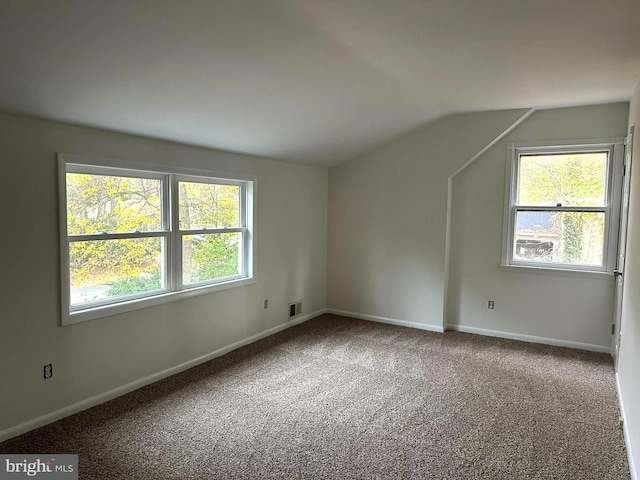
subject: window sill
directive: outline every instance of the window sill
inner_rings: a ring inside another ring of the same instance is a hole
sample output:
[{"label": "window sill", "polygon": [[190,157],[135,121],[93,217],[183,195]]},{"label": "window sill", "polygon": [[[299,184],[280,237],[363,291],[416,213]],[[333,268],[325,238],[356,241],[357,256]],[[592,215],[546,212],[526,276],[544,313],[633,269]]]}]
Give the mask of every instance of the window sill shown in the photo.
[{"label": "window sill", "polygon": [[239,279],[229,281],[180,291],[164,293],[148,297],[140,298],[115,304],[98,306],[73,312],[63,312],[62,317],[62,325],[65,326],[104,317],[110,316],[163,304],[171,302],[224,290],[245,286],[256,283],[256,277]]},{"label": "window sill", "polygon": [[578,277],[595,279],[610,280],[614,278],[613,273],[600,271],[577,270],[554,268],[523,265],[517,265],[501,264],[500,269],[504,271],[508,271],[526,273],[530,273],[574,277]]}]

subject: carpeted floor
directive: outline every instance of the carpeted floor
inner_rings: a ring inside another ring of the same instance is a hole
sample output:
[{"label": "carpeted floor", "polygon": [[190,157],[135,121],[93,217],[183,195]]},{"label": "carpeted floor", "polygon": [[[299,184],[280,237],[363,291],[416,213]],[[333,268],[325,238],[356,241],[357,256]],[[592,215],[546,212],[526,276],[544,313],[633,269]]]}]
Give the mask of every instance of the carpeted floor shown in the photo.
[{"label": "carpeted floor", "polygon": [[612,363],[608,355],[451,332],[441,334],[325,315],[112,401],[0,444],[0,453],[79,453],[80,479],[225,479],[229,478],[380,479],[629,479],[629,471],[619,418]]}]

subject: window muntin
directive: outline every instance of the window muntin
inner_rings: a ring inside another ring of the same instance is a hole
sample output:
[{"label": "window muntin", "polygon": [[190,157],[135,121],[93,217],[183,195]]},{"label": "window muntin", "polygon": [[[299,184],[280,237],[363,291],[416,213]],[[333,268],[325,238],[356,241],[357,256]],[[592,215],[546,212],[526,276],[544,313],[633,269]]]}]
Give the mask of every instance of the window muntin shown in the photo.
[{"label": "window muntin", "polygon": [[233,179],[205,174],[185,175],[174,172],[160,172],[96,165],[90,160],[86,163],[70,163],[59,154],[60,167],[63,309],[63,324],[71,323],[165,302],[177,297],[208,292],[253,283],[253,179]]},{"label": "window muntin", "polygon": [[504,263],[509,265],[568,270],[609,271],[612,257],[610,246],[612,238],[616,236],[615,225],[618,211],[612,206],[617,205],[618,197],[615,193],[618,183],[614,181],[616,144],[593,144],[573,146],[513,148],[507,212],[507,226]]}]

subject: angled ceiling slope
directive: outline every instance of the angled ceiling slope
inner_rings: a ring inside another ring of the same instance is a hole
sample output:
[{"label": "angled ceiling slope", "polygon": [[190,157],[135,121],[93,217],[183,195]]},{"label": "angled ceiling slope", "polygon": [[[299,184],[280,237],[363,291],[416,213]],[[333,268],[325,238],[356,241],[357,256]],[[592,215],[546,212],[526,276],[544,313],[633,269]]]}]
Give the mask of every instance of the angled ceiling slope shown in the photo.
[{"label": "angled ceiling slope", "polygon": [[636,0],[353,0],[192,0],[183,3],[172,0],[0,0],[0,109],[221,149],[322,166],[335,165],[440,116],[455,112],[530,107],[540,108],[628,100],[640,71],[640,2]]}]

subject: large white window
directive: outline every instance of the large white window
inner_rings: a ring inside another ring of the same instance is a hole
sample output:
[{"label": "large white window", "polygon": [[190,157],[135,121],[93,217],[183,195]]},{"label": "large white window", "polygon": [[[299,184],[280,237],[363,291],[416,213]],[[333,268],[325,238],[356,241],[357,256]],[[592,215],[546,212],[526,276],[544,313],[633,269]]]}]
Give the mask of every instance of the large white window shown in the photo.
[{"label": "large white window", "polygon": [[59,155],[62,289],[62,324],[68,324],[161,303],[184,297],[247,284],[254,281],[253,260],[254,244],[253,219],[255,179],[231,177],[215,173],[174,169],[150,170],[125,166],[106,166],[90,159],[67,155]]},{"label": "large white window", "polygon": [[606,142],[595,141],[581,144],[522,146],[510,145],[507,196],[505,214],[505,232],[503,244],[503,265],[529,267],[562,270],[601,272],[612,272],[614,265],[619,214],[622,144],[617,141]]}]

